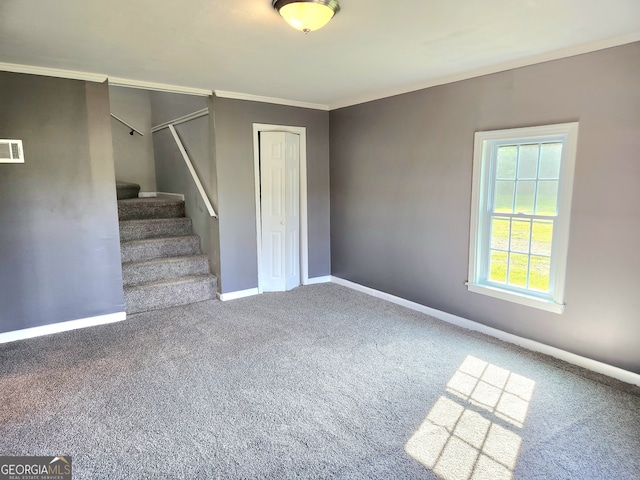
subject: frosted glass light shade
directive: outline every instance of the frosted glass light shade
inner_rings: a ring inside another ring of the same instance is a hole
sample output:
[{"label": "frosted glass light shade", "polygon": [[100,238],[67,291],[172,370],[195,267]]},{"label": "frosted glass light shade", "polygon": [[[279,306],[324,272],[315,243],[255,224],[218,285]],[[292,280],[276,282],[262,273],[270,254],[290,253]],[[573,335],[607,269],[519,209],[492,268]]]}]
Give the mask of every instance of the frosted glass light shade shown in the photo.
[{"label": "frosted glass light shade", "polygon": [[281,6],[278,5],[279,2],[274,2],[274,6],[279,12],[282,17],[294,28],[306,33],[320,29],[328,23],[339,9],[337,2],[320,2],[319,1],[295,1],[287,3]]}]

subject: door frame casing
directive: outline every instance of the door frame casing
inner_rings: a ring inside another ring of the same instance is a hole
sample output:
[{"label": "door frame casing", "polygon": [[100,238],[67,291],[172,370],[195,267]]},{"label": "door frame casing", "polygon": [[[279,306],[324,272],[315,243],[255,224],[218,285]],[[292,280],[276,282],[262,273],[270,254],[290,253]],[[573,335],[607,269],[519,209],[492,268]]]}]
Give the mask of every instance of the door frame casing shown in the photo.
[{"label": "door frame casing", "polygon": [[260,193],[260,162],[259,133],[272,131],[298,134],[300,138],[299,152],[300,168],[299,186],[300,198],[300,263],[301,285],[308,285],[308,229],[307,206],[307,150],[306,127],[253,123],[254,172],[256,215],[257,264],[258,280],[258,293],[263,293],[261,264],[262,256],[262,227]]}]

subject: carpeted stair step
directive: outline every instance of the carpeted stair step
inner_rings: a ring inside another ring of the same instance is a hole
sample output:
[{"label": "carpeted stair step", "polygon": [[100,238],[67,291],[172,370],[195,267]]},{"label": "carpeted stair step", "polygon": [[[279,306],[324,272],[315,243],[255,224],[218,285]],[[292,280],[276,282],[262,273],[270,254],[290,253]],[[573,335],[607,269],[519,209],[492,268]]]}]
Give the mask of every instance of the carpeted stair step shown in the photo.
[{"label": "carpeted stair step", "polygon": [[140,190],[140,185],[133,183],[124,182],[116,181],[117,200],[137,198]]},{"label": "carpeted stair step", "polygon": [[214,299],[217,291],[217,278],[210,274],[208,257],[201,254],[199,237],[193,234],[193,227],[191,219],[185,216],[185,202],[170,196],[138,198],[140,186],[123,182],[117,182],[121,256],[125,299],[125,311],[130,314],[182,305]]},{"label": "carpeted stair step", "polygon": [[185,216],[185,204],[183,200],[178,200],[163,198],[152,197],[150,198],[131,198],[118,201],[118,216],[120,221],[142,219],[174,218]]},{"label": "carpeted stair step", "polygon": [[161,258],[200,254],[200,240],[198,236],[193,235],[187,236],[154,238],[130,241],[121,243],[121,263],[136,262]]},{"label": "carpeted stair step", "polygon": [[135,286],[126,286],[124,290],[126,312],[130,314],[187,304],[214,299],[216,294],[216,276],[210,275],[203,275],[184,277],[174,280],[153,282]]},{"label": "carpeted stair step", "polygon": [[123,280],[124,287],[146,283],[174,279],[181,277],[209,274],[209,263],[206,255],[192,255],[185,256],[155,259],[139,262],[130,262],[122,264]]},{"label": "carpeted stair step", "polygon": [[148,219],[142,220],[126,220],[120,222],[120,238],[121,242],[158,237],[172,237],[189,235],[193,234],[191,218],[186,217],[179,218]]}]

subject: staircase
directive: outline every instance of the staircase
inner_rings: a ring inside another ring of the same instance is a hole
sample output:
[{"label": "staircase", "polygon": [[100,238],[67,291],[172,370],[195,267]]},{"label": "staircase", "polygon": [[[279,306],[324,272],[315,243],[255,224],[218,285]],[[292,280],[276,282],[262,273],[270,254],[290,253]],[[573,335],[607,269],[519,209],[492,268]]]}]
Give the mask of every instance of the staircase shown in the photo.
[{"label": "staircase", "polygon": [[210,272],[208,259],[206,255],[201,254],[199,237],[193,234],[191,219],[186,217],[184,201],[165,198],[138,198],[140,186],[132,183],[117,182],[118,213],[119,219],[125,310],[129,314],[188,304],[216,298],[217,280]]}]

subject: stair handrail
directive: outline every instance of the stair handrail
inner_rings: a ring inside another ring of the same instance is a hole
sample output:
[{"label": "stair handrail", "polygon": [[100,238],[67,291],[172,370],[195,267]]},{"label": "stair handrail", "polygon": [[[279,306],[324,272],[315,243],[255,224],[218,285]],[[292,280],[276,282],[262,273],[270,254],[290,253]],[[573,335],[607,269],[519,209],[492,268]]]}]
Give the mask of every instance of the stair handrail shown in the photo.
[{"label": "stair handrail", "polygon": [[218,217],[208,197],[198,176],[177,132],[176,131],[173,124],[167,125],[181,153],[183,158],[200,194],[211,217]]},{"label": "stair handrail", "polygon": [[112,113],[110,113],[111,117],[112,117],[129,128],[130,130],[131,128],[130,135],[133,135],[134,132],[139,134],[140,136],[144,136],[144,134],[140,131],[119,117]]}]

